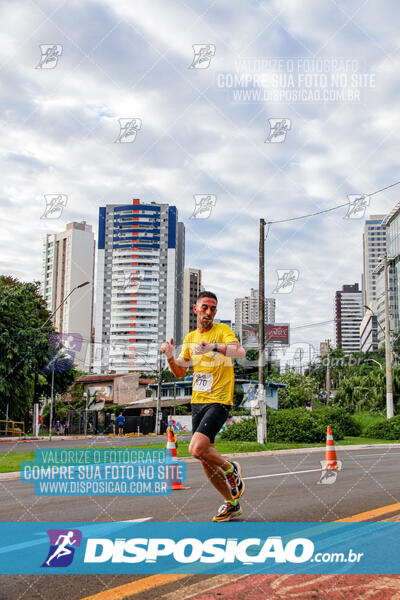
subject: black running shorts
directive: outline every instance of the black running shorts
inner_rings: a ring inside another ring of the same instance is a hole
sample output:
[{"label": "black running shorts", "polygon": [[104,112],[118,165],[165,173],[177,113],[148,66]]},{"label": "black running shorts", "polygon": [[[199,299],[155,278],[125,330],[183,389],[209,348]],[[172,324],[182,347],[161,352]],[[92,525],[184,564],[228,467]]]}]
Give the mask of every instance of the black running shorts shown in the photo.
[{"label": "black running shorts", "polygon": [[191,404],[192,416],[192,433],[199,432],[205,435],[209,438],[211,443],[214,443],[215,437],[227,419],[229,415],[230,406],[224,405],[219,403],[203,404],[193,403],[195,404]]}]

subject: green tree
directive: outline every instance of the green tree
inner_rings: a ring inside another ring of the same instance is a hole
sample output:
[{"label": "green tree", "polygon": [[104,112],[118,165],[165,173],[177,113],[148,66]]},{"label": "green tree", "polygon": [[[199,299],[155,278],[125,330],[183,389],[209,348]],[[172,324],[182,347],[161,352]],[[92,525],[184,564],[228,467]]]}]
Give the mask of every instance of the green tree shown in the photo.
[{"label": "green tree", "polygon": [[49,355],[49,347],[48,334],[54,331],[51,321],[46,322],[50,315],[42,298],[39,293],[39,283],[22,283],[11,277],[1,276],[0,281],[0,409],[3,419],[7,403],[9,407],[9,416],[16,420],[22,420],[31,403],[35,376],[44,366]]},{"label": "green tree", "polygon": [[[7,276],[0,276],[0,418],[4,418],[7,404],[9,417],[15,420],[23,420],[32,404],[34,396],[38,399],[42,395],[50,397],[51,372],[42,371],[49,359],[50,351],[49,334],[55,332],[45,302],[39,292],[39,282],[23,283],[14,278]],[[62,393],[66,391],[78,374],[73,368],[66,372],[54,372],[55,393]]]},{"label": "green tree", "polygon": [[277,382],[286,384],[288,388],[279,388],[279,408],[293,408],[304,407],[310,404],[310,402],[318,396],[318,383],[313,377],[304,375],[290,371],[281,374],[274,370],[271,375],[271,380]]}]

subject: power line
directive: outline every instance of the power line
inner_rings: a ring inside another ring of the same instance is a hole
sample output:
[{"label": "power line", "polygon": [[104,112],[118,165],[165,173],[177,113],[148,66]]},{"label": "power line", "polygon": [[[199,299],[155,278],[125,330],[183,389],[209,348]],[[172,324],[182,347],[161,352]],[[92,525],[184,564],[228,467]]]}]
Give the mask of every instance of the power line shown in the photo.
[{"label": "power line", "polygon": [[[266,221],[269,226],[273,224],[283,223],[293,221],[307,218],[325,213],[330,212],[349,205],[349,201],[340,205],[305,215],[300,216],[287,219],[283,219],[274,221]],[[377,194],[388,189],[400,184],[400,181],[399,181],[392,184],[374,192],[369,194],[365,194],[365,197],[369,197]]]}]

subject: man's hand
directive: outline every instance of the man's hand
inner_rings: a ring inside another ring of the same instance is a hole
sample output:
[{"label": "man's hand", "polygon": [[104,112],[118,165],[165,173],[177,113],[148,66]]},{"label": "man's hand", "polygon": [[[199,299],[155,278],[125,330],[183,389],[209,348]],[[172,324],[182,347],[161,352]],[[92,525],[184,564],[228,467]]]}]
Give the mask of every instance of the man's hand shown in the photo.
[{"label": "man's hand", "polygon": [[161,348],[161,353],[163,353],[166,355],[167,359],[171,359],[174,355],[174,341],[172,337],[170,342],[166,341],[162,343]]},{"label": "man's hand", "polygon": [[202,355],[213,351],[214,347],[214,343],[208,343],[204,341],[202,341],[194,347],[193,353],[197,355]]}]

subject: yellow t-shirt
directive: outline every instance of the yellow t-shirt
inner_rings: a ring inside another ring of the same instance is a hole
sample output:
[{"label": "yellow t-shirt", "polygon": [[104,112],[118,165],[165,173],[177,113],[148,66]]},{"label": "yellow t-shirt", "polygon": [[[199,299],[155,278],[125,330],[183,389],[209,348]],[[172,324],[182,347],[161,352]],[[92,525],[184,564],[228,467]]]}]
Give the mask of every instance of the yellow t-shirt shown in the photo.
[{"label": "yellow t-shirt", "polygon": [[194,373],[193,377],[192,396],[191,402],[204,404],[215,403],[219,403],[227,405],[233,405],[234,380],[234,372],[231,358],[227,357],[220,353],[209,352],[202,355],[193,354],[193,350],[196,345],[202,341],[209,343],[229,344],[234,341],[238,341],[235,335],[229,326],[225,324],[215,323],[209,331],[202,333],[197,329],[189,333],[185,337],[180,355],[184,360],[188,361],[192,360]]}]

